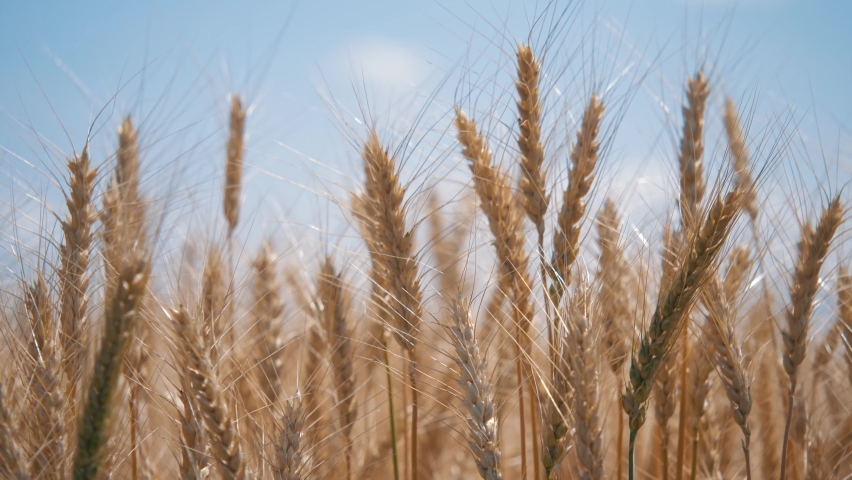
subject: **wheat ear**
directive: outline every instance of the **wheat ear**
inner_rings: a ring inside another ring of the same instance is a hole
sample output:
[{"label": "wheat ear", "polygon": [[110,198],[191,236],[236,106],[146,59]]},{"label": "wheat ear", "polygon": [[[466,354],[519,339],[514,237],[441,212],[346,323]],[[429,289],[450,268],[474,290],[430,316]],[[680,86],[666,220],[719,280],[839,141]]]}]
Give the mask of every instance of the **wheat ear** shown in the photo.
[{"label": "wheat ear", "polygon": [[726,297],[721,282],[715,279],[708,284],[703,292],[704,298],[703,302],[708,310],[709,334],[718,374],[731,407],[734,420],[743,433],[742,449],[744,453],[747,479],[751,480],[750,446],[751,430],[748,418],[752,405],[749,379],[746,373],[746,367],[741,344],[737,339],[734,322],[735,314],[732,307],[732,297]]},{"label": "wheat ear", "polygon": [[682,108],[684,123],[679,155],[680,177],[680,201],[681,219],[685,233],[689,233],[697,218],[706,187],[704,179],[704,167],[702,159],[704,150],[703,132],[704,128],[704,114],[707,98],[710,92],[708,81],[703,72],[699,71],[693,78],[688,81],[686,93],[687,97],[687,102]]},{"label": "wheat ear", "polygon": [[815,230],[808,224],[803,225],[799,247],[799,256],[790,288],[790,303],[786,312],[786,329],[782,332],[783,344],[783,367],[789,378],[788,409],[784,437],[782,441],[781,470],[780,479],[784,480],[786,476],[787,450],[798,377],[798,369],[806,356],[809,329],[814,298],[819,284],[819,273],[836,231],[842,221],[844,210],[838,195],[834,198],[824,210]]},{"label": "wheat ear", "polygon": [[[690,236],[698,220],[699,211],[706,187],[704,176],[703,156],[704,148],[703,132],[706,101],[710,91],[707,80],[701,70],[687,84],[687,102],[682,108],[684,122],[679,155],[680,177],[680,203],[682,234]],[[690,321],[687,315],[686,324],[682,334],[681,365],[680,379],[681,389],[677,444],[676,480],[682,479],[685,450],[685,437],[688,406],[687,374],[690,346],[689,332],[690,328]]]},{"label": "wheat ear", "polygon": [[536,226],[540,236],[544,235],[544,219],[549,203],[549,196],[546,191],[546,172],[544,168],[544,148],[541,138],[541,103],[539,97],[539,64],[529,45],[519,45],[517,51],[517,70],[518,78],[515,83],[518,95],[517,103],[519,132],[518,145],[520,154],[521,174],[519,189],[522,194],[522,204],[527,215]]},{"label": "wheat ear", "polygon": [[417,480],[418,473],[417,448],[418,403],[416,345],[422,314],[422,293],[419,277],[417,259],[413,250],[413,233],[405,229],[404,190],[400,183],[395,159],[382,147],[375,130],[371,130],[362,152],[366,179],[365,214],[370,220],[371,238],[367,244],[376,250],[371,250],[371,258],[385,279],[389,298],[385,304],[390,307],[388,314],[392,317],[395,337],[408,354],[408,375],[412,393],[411,450],[412,480]]},{"label": "wheat ear", "polygon": [[260,372],[262,376],[260,384],[268,402],[274,405],[277,401],[281,386],[279,371],[281,367],[281,357],[283,348],[279,339],[280,322],[283,311],[283,302],[281,298],[280,286],[277,280],[275,258],[268,243],[264,243],[262,249],[253,263],[254,275],[254,282],[252,292],[255,299],[250,312],[253,323],[258,327],[261,342],[259,357]]},{"label": "wheat ear", "polygon": [[228,223],[229,235],[232,234],[238,222],[241,199],[241,187],[243,170],[244,150],[244,137],[246,110],[239,96],[231,95],[231,103],[229,133],[227,148],[225,174],[225,182],[223,198],[224,215]]},{"label": "wheat ear", "polygon": [[455,123],[458,133],[458,140],[463,148],[462,154],[469,162],[469,166],[473,175],[474,189],[480,201],[480,207],[488,220],[489,227],[495,239],[495,249],[500,268],[499,286],[507,285],[515,324],[516,368],[518,387],[522,478],[526,478],[526,436],[523,385],[524,378],[523,371],[524,352],[531,343],[529,330],[533,314],[530,299],[530,281],[528,275],[528,258],[525,250],[521,213],[514,203],[511,187],[505,174],[497,167],[492,164],[491,152],[477,128],[476,123],[465,115],[460,108],[456,107]]},{"label": "wheat ear", "polygon": [[754,189],[754,181],[749,166],[749,153],[745,144],[745,138],[739,118],[736,106],[731,98],[727,97],[725,103],[723,118],[726,133],[737,187],[745,192],[746,198],[744,208],[754,222],[758,213],[758,206]]},{"label": "wheat ear", "polygon": [[87,145],[80,154],[68,159],[67,166],[69,173],[69,192],[66,198],[68,213],[66,220],[62,222],[63,242],[60,248],[61,264],[59,273],[60,287],[60,307],[59,322],[61,331],[60,345],[64,368],[70,383],[76,380],[79,368],[79,357],[84,345],[82,334],[85,326],[85,314],[87,309],[89,280],[88,273],[92,239],[92,226],[97,217],[92,199],[97,172],[97,168],[91,168]]},{"label": "wheat ear", "polygon": [[845,347],[845,353],[844,357],[847,363],[847,367],[850,384],[852,384],[852,277],[847,267],[841,266],[839,270],[837,282],[837,321],[841,334],[842,342]]},{"label": "wheat ear", "polygon": [[181,387],[180,394],[182,409],[179,413],[181,430],[180,435],[181,450],[180,471],[182,480],[202,480],[209,475],[208,458],[206,454],[207,446],[207,441],[201,418],[198,410],[198,406],[194,399],[186,393],[192,389],[186,376],[181,376]]},{"label": "wheat ear", "polygon": [[65,393],[62,389],[60,364],[57,349],[54,309],[42,274],[31,284],[26,286],[25,305],[33,337],[30,347],[32,367],[30,371],[32,382],[29,392],[30,412],[32,412],[32,441],[36,448],[31,460],[32,474],[37,478],[66,478],[67,450],[65,412]]},{"label": "wheat ear", "polygon": [[278,480],[300,480],[306,477],[303,472],[303,430],[305,422],[305,413],[302,407],[301,395],[297,392],[294,397],[286,400],[284,404],[284,408],[279,420],[280,424],[275,445],[275,460],[273,464],[273,479]]},{"label": "wheat ear", "polygon": [[577,133],[577,140],[570,153],[572,168],[569,174],[569,185],[563,193],[562,206],[558,216],[553,239],[553,254],[551,262],[551,273],[553,277],[551,288],[552,301],[556,306],[565,289],[571,282],[571,268],[579,252],[580,225],[586,210],[585,198],[591,188],[600,145],[598,135],[604,110],[604,106],[596,95],[592,95],[585,109],[580,128]]},{"label": "wheat ear", "polygon": [[724,245],[733,223],[742,207],[742,198],[740,190],[733,190],[724,198],[718,197],[713,203],[702,226],[693,236],[689,247],[682,256],[671,282],[661,290],[656,309],[647,330],[642,332],[638,349],[632,357],[628,384],[622,397],[622,406],[629,419],[630,436],[629,479],[634,479],[633,454],[636,434],[644,423],[647,401],[656,376],[675,342],[676,334],[681,331],[698,290],[706,281],[716,264],[717,255]]},{"label": "wheat ear", "polygon": [[17,480],[29,480],[31,476],[30,464],[26,458],[22,447],[19,442],[22,437],[15,417],[9,409],[7,391],[2,382],[0,382],[0,473],[6,478]]},{"label": "wheat ear", "polygon": [[219,465],[223,478],[240,480],[245,478],[245,467],[235,423],[226,405],[223,391],[198,330],[198,324],[184,308],[168,311],[177,335],[182,357],[179,361],[184,366],[180,374],[186,377],[186,382],[197,405],[205,427],[211,436],[210,443],[213,456]]},{"label": "wheat ear", "polygon": [[491,383],[488,378],[486,362],[480,351],[474,332],[474,327],[467,303],[460,299],[456,299],[452,306],[451,340],[456,354],[454,359],[458,368],[459,376],[458,381],[462,391],[462,401],[468,413],[466,420],[469,444],[474,455],[480,476],[486,480],[499,480],[503,478],[500,467],[501,453],[498,436],[498,421]]},{"label": "wheat ear", "polygon": [[78,422],[77,449],[74,464],[74,479],[79,480],[96,478],[103,459],[103,450],[110,436],[108,421],[112,410],[115,406],[115,395],[125,356],[131,344],[145,293],[150,270],[150,259],[146,257],[143,249],[138,247],[124,262],[118,274],[118,280],[111,292],[111,297],[106,299],[105,325],[106,331],[95,359],[94,371],[87,389],[87,396],[82,417]]},{"label": "wheat ear", "polygon": [[600,413],[599,355],[595,347],[595,341],[586,302],[580,301],[567,313],[568,321],[565,327],[566,337],[563,361],[569,362],[571,373],[568,378],[573,391],[574,441],[577,457],[582,468],[579,478],[587,480],[598,480],[604,478],[602,423]]},{"label": "wheat ear", "polygon": [[344,281],[336,270],[331,257],[326,257],[318,277],[317,295],[323,323],[326,328],[335,386],[336,402],[339,417],[340,429],[346,444],[346,456],[347,478],[352,477],[352,430],[357,414],[355,399],[356,380],[354,366],[350,327],[345,299]]},{"label": "wheat ear", "polygon": [[701,423],[707,421],[706,414],[710,403],[708,398],[713,385],[713,365],[704,349],[694,348],[691,355],[690,382],[692,386],[690,394],[690,405],[692,409],[692,458],[690,480],[695,480],[697,474],[699,451],[702,442],[701,433]]}]

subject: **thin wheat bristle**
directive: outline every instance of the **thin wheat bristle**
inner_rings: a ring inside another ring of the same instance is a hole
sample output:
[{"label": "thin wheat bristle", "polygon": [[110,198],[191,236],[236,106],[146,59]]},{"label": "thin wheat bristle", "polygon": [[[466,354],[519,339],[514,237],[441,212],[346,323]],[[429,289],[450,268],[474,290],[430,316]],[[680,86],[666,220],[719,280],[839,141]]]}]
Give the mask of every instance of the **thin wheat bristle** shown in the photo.
[{"label": "thin wheat bristle", "polygon": [[704,168],[702,159],[704,150],[703,132],[704,128],[704,114],[707,98],[710,92],[708,81],[703,72],[699,71],[687,84],[687,103],[682,107],[684,123],[679,156],[681,191],[680,204],[682,222],[686,231],[692,228],[692,224],[696,222],[700,206],[706,187],[703,174]]},{"label": "thin wheat bristle", "polygon": [[555,292],[553,296],[555,301],[560,298],[565,288],[571,284],[571,268],[579,253],[580,223],[585,213],[586,207],[585,198],[591,189],[600,146],[598,135],[605,106],[594,93],[585,108],[580,128],[577,132],[577,140],[572,148],[570,156],[572,168],[569,173],[568,185],[563,194],[562,205],[557,220],[557,227],[554,232],[553,243],[553,253],[551,265],[554,282],[552,288]]},{"label": "thin wheat bristle", "polygon": [[227,221],[229,234],[233,232],[238,222],[241,200],[242,178],[243,173],[245,122],[247,112],[240,97],[232,94],[231,99],[230,117],[225,170],[225,183],[223,196],[224,202],[224,214]]},{"label": "thin wheat bristle", "polygon": [[522,204],[527,215],[532,221],[541,235],[543,235],[544,219],[549,203],[549,196],[546,190],[546,172],[544,168],[544,148],[541,138],[541,103],[539,97],[539,64],[529,45],[519,45],[517,51],[517,70],[518,78],[515,83],[518,95],[517,105],[519,134],[518,143],[520,154],[521,176],[519,186],[522,197]]},{"label": "thin wheat bristle", "polygon": [[502,473],[500,468],[501,458],[500,444],[497,435],[499,430],[495,404],[490,381],[488,379],[486,362],[480,351],[474,332],[474,328],[467,304],[457,298],[452,307],[451,339],[455,349],[455,360],[459,373],[458,383],[462,391],[462,399],[468,414],[466,421],[468,429],[468,443],[474,455],[480,476],[486,480],[502,480]]},{"label": "thin wheat bristle", "polygon": [[197,404],[206,429],[210,434],[210,444],[212,455],[218,464],[223,478],[239,480],[245,478],[245,466],[236,426],[224,398],[223,391],[198,331],[198,324],[184,308],[169,311],[178,337],[183,367],[180,373],[186,377],[188,386]]}]

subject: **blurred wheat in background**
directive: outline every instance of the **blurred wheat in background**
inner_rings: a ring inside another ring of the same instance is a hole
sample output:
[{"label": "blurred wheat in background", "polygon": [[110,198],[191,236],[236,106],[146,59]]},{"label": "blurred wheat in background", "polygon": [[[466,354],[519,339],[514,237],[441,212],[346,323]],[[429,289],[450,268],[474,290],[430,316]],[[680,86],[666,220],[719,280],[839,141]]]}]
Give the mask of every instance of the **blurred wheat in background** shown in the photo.
[{"label": "blurred wheat in background", "polygon": [[[604,54],[566,75],[581,46],[566,46],[564,30],[575,27],[573,5],[549,4],[524,33],[496,29],[499,57],[476,62],[474,45],[434,91],[386,119],[363,90],[357,115],[330,98],[328,106],[354,167],[317,189],[280,177],[278,187],[315,192],[323,203],[303,225],[309,234],[260,222],[276,191],[247,206],[258,173],[277,176],[253,164],[249,135],[267,130],[253,115],[265,105],[249,91],[230,91],[211,150],[201,140],[170,154],[160,127],[130,107],[119,122],[97,120],[115,105],[110,101],[62,162],[39,167],[5,147],[8,169],[0,332],[0,476],[11,479],[156,479],[467,478],[502,479],[839,479],[852,477],[852,278],[844,252],[848,198],[842,173],[818,176],[829,161],[798,157],[796,116],[781,112],[756,125],[754,91],[736,95],[712,60],[688,57],[689,70],[670,85],[679,97],[668,104],[646,89],[658,61],[631,51],[627,64]],[[672,140],[654,153],[664,162],[654,201],[633,194],[613,173],[624,167],[614,146],[635,97],[647,94],[665,111]],[[27,164],[45,175],[64,201],[57,204],[13,173]],[[192,191],[205,182],[194,165],[216,163],[215,190]],[[16,195],[38,202],[37,210],[20,208]],[[792,187],[777,202],[779,177]],[[52,152],[59,150],[40,136],[37,144]],[[209,215],[190,210],[214,205]],[[92,142],[111,136],[101,149]]]}]

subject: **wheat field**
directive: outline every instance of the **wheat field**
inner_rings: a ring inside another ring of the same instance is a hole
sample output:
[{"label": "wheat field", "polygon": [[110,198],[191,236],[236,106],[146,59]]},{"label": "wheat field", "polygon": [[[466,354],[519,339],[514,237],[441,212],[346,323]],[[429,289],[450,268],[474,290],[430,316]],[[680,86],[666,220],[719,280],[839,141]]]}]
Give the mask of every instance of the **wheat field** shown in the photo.
[{"label": "wheat field", "polygon": [[[638,213],[610,174],[622,166],[613,145],[643,77],[631,76],[627,90],[612,87],[625,77],[611,68],[613,79],[584,81],[568,101],[552,93],[561,58],[552,53],[565,12],[550,4],[538,23],[495,60],[504,76],[467,62],[445,81],[455,88],[454,98],[430,97],[397,123],[362,105],[364,122],[347,122],[331,107],[353,157],[348,186],[330,180],[304,238],[263,227],[257,205],[244,202],[257,178],[247,141],[262,101],[231,90],[215,148],[180,172],[162,167],[158,130],[130,108],[98,134],[109,137],[109,149],[91,147],[89,137],[77,139],[57,169],[50,194],[9,183],[3,188],[34,198],[62,195],[57,210],[44,199],[40,213],[5,214],[14,254],[4,270],[0,298],[0,475],[10,479],[509,479],[852,479],[852,266],[845,255],[849,198],[843,178],[811,183],[807,163],[796,159],[795,122],[785,119],[756,126],[753,96],[730,93],[722,71],[694,58],[689,74],[675,80],[679,98],[668,106],[673,132],[657,203]],[[191,187],[170,190],[169,175],[190,175],[195,162],[216,162],[215,191],[201,194],[212,215],[185,215],[193,206]],[[778,203],[779,175],[794,187]],[[301,188],[282,179],[278,188]]]}]

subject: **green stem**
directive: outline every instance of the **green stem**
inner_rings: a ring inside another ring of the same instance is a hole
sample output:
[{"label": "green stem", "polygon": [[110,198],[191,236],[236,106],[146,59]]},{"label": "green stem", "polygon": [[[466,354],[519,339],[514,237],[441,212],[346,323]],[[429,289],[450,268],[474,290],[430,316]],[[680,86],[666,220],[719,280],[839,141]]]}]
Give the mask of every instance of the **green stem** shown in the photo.
[{"label": "green stem", "polygon": [[637,431],[631,430],[629,438],[628,455],[628,480],[634,480],[635,476],[635,442],[637,434]]}]

